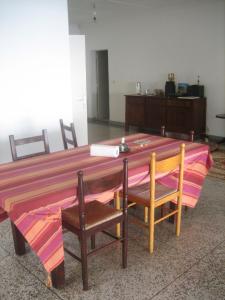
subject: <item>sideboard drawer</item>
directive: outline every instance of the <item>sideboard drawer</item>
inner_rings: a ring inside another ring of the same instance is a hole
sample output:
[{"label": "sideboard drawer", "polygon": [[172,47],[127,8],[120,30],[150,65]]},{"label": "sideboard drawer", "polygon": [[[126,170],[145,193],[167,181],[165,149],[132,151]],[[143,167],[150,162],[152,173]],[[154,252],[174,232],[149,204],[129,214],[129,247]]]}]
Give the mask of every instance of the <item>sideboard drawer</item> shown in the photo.
[{"label": "sideboard drawer", "polygon": [[190,101],[179,99],[168,99],[167,101],[167,105],[169,106],[184,107],[190,107],[192,106],[192,102]]},{"label": "sideboard drawer", "polygon": [[145,97],[137,96],[132,96],[127,99],[127,103],[130,105],[143,105],[145,102]]},{"label": "sideboard drawer", "polygon": [[139,96],[131,96],[127,99],[126,104],[126,120],[127,124],[128,124],[140,127],[140,126],[144,126],[145,122],[145,97]]}]

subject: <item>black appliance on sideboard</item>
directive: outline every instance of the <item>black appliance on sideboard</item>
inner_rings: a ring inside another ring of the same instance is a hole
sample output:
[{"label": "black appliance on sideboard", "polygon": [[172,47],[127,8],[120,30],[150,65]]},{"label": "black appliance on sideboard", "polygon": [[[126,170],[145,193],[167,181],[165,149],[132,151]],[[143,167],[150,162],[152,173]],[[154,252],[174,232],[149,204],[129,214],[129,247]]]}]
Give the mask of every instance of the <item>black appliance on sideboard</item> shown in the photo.
[{"label": "black appliance on sideboard", "polygon": [[196,84],[197,85],[192,85],[188,86],[187,91],[187,95],[190,96],[200,97],[203,98],[204,96],[204,85],[200,85]]},{"label": "black appliance on sideboard", "polygon": [[175,82],[173,81],[166,81],[165,88],[165,96],[168,97],[172,97],[176,95],[176,89]]},{"label": "black appliance on sideboard", "polygon": [[172,97],[176,95],[175,77],[174,73],[169,73],[168,76],[168,81],[166,81],[165,88],[165,96],[168,97]]}]

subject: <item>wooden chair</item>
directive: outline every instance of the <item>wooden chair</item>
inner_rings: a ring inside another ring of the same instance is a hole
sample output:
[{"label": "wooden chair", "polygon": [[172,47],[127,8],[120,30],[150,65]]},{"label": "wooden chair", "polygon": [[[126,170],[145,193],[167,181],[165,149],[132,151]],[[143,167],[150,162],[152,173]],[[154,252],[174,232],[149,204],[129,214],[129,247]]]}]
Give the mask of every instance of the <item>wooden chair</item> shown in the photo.
[{"label": "wooden chair", "polygon": [[[29,137],[20,139],[16,139],[15,140],[14,135],[10,135],[9,138],[12,157],[12,160],[15,161],[37,156],[50,153],[48,138],[46,129],[45,129],[43,130],[42,131],[42,135],[38,136]],[[34,153],[21,156],[18,156],[16,147],[19,146],[27,144],[35,143],[37,142],[43,142],[44,147],[44,151]],[[24,254],[24,246],[23,241],[22,244],[22,249],[20,244],[18,244],[17,237],[18,235],[22,236],[15,224],[11,221],[12,235],[13,235],[15,251],[18,255]],[[24,240],[23,236],[22,241]]]},{"label": "wooden chair", "polygon": [[[41,155],[46,154],[50,152],[48,138],[46,129],[42,130],[42,135],[38,136],[29,137],[20,139],[16,139],[15,140],[14,135],[10,135],[9,138],[11,150],[12,157],[13,161],[15,161]],[[43,142],[44,148],[44,150],[39,152],[34,153],[21,156],[18,156],[16,147],[19,146],[27,144],[35,143],[36,142]]]},{"label": "wooden chair", "polygon": [[[156,154],[154,153],[151,154],[150,163],[150,183],[143,184],[143,185],[131,188],[128,191],[128,201],[132,201],[138,205],[141,205],[148,208],[149,214],[149,224],[144,226],[146,226],[149,228],[149,252],[152,253],[154,248],[154,226],[160,222],[176,214],[177,215],[176,226],[176,235],[179,236],[180,234],[182,204],[183,177],[184,169],[184,160],[185,146],[183,143],[180,148],[180,153],[174,156],[160,161],[156,161]],[[179,167],[178,184],[176,189],[169,188],[157,183],[155,179],[157,173],[165,173],[173,171]],[[161,206],[174,200],[177,199],[177,208],[171,212],[157,220],[155,220],[155,209]],[[140,223],[136,221],[135,223]]]},{"label": "wooden chair", "polygon": [[166,131],[165,126],[161,126],[161,136],[171,138],[183,140],[186,140],[192,142],[194,141],[194,131],[190,131],[189,134],[183,133],[174,132]]},{"label": "wooden chair", "polygon": [[[76,147],[78,146],[76,136],[74,125],[73,123],[70,123],[70,126],[68,126],[64,124],[62,119],[60,119],[60,124],[62,136],[64,148],[66,151],[69,147],[68,144],[74,146],[72,147]],[[71,134],[72,139],[67,137],[66,132],[70,132]]]},{"label": "wooden chair", "polygon": [[[74,258],[81,262],[82,268],[83,289],[88,291],[87,257],[95,253],[99,250],[116,242],[122,242],[122,264],[123,268],[127,268],[127,203],[128,169],[128,163],[127,159],[124,159],[123,164],[123,170],[113,174],[105,176],[105,177],[98,180],[83,181],[83,172],[81,171],[77,172],[78,178],[78,205],[64,210],[62,210],[62,220],[63,228],[65,228],[78,236],[80,243],[81,257],[77,256],[69,250],[65,248],[65,251]],[[85,195],[98,194],[109,190],[118,189],[123,183],[123,206],[122,211],[101,203],[96,200],[85,204]],[[97,248],[95,248],[95,234],[98,232],[102,232],[113,238],[114,240],[107,244]],[[118,238],[104,230],[118,223],[123,224],[122,237]],[[91,245],[92,250],[88,253],[87,250],[87,239],[91,236]]]},{"label": "wooden chair", "polygon": [[[161,136],[171,138],[182,140],[191,141],[189,142],[194,142],[194,131],[190,131],[189,134],[185,133],[172,132],[168,131],[165,130],[165,126],[161,126]],[[161,215],[165,214],[164,213],[164,206],[162,206],[161,211]],[[184,206],[185,212],[189,211],[187,206]],[[174,204],[172,203],[170,205],[172,209],[174,206]],[[173,224],[173,218],[172,218],[170,220]]]}]

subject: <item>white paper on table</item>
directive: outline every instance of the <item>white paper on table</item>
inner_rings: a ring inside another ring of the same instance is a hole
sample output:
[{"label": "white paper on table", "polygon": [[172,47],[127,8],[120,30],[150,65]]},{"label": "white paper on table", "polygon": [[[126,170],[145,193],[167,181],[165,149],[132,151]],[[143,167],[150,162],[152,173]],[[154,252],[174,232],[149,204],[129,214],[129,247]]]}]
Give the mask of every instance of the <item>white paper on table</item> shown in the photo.
[{"label": "white paper on table", "polygon": [[113,146],[98,144],[92,144],[90,147],[90,155],[93,156],[113,157],[115,157],[115,158],[119,156],[119,146]]}]

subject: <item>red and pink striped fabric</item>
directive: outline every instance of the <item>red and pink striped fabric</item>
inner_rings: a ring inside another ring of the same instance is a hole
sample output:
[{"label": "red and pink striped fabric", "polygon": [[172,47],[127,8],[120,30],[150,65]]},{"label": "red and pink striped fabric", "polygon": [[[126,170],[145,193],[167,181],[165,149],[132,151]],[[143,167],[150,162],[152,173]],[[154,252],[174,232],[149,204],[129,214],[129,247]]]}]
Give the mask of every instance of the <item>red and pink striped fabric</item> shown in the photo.
[{"label": "red and pink striped fabric", "polygon": [[[33,250],[39,257],[48,273],[55,269],[64,259],[61,217],[61,209],[66,208],[72,205],[76,202],[76,198],[77,178],[76,174],[78,170],[84,170],[84,178],[99,178],[114,172],[122,167],[122,160],[127,156],[129,167],[129,186],[140,184],[149,181],[149,158],[152,151],[156,152],[158,159],[166,158],[179,152],[179,147],[182,141],[144,134],[136,134],[125,137],[131,152],[122,154],[117,158],[91,157],[89,153],[89,146],[80,147],[75,149],[53,153],[20,161],[0,165],[0,222],[9,216],[26,239]],[[185,165],[184,188],[183,204],[193,207],[195,206],[199,197],[204,179],[212,163],[212,159],[207,145],[185,142],[186,146]],[[173,187],[177,185],[176,171],[175,174],[170,174],[165,177],[159,176],[158,180],[163,184]],[[113,198],[113,191],[108,192],[98,196],[98,200],[106,202]],[[119,144],[120,139],[115,139],[101,143],[115,145]],[[86,201],[94,200],[90,198]]]}]

